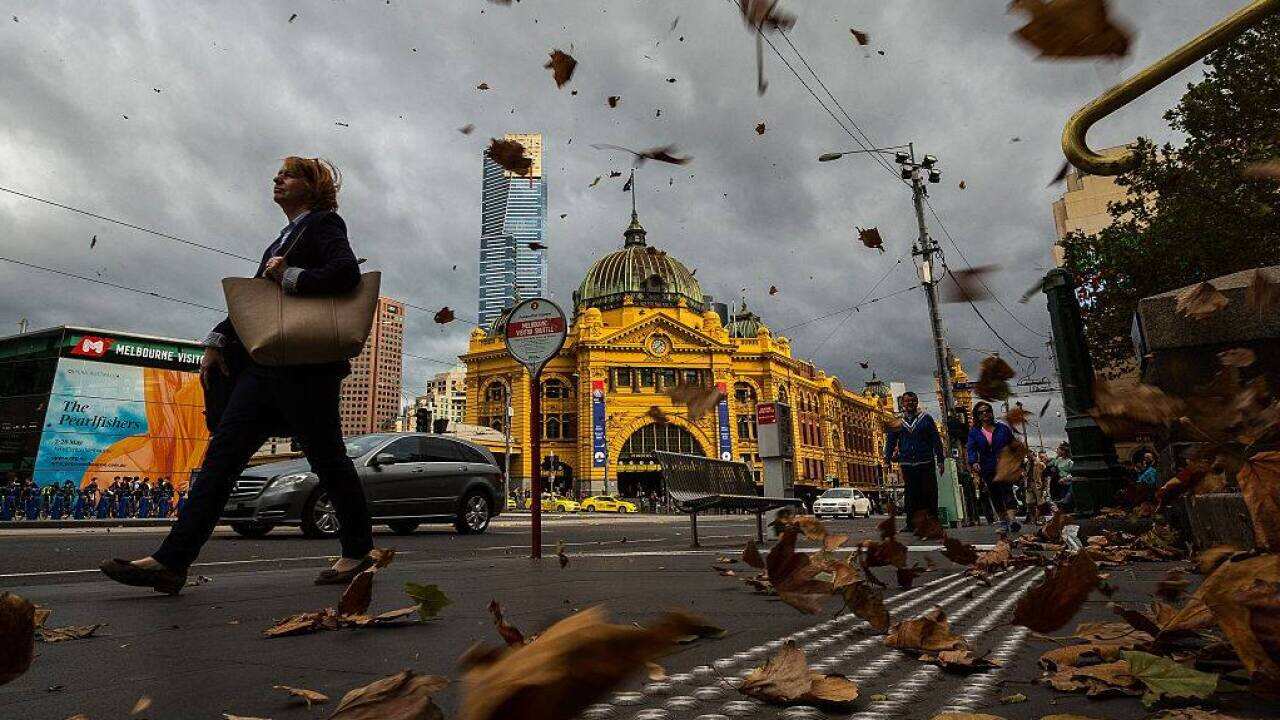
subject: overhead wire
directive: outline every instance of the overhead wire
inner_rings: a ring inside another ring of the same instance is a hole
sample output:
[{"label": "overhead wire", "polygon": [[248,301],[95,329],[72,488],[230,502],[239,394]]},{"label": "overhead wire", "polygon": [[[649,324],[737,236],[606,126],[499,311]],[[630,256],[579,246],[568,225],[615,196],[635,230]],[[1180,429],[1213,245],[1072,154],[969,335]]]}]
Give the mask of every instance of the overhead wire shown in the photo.
[{"label": "overhead wire", "polygon": [[201,303],[165,295],[152,291],[144,290],[70,272],[26,262],[6,257],[0,256],[0,261],[8,262],[19,266],[73,278],[160,299],[209,310],[220,313],[225,313],[225,309],[205,305]]}]

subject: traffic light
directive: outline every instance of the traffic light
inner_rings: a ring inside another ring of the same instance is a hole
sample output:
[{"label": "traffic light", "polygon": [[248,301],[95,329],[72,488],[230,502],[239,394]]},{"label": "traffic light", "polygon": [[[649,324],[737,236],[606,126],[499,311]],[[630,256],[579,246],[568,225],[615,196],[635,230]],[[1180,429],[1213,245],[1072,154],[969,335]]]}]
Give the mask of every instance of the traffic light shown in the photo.
[{"label": "traffic light", "polygon": [[431,419],[429,410],[425,408],[420,407],[415,410],[415,431],[423,433],[430,432]]}]

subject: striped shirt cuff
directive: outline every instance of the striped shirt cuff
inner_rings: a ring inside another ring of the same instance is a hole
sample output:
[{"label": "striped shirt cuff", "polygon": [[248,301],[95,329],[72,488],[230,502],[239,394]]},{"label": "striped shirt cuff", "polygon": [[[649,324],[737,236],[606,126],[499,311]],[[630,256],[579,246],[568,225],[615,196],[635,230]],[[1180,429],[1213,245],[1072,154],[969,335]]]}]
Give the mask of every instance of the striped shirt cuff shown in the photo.
[{"label": "striped shirt cuff", "polygon": [[205,347],[222,348],[226,346],[226,338],[222,333],[216,332],[210,332],[206,337],[202,343]]},{"label": "striped shirt cuff", "polygon": [[287,267],[283,273],[281,285],[286,293],[293,294],[297,294],[297,285],[298,279],[304,270],[303,268],[295,267]]}]

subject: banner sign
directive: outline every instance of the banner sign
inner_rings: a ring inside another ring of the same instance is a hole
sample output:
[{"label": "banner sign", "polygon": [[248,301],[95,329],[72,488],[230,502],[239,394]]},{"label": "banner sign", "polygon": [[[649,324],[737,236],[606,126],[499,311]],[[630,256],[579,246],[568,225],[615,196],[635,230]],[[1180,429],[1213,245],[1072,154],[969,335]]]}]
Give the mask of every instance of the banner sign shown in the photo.
[{"label": "banner sign", "polygon": [[720,399],[717,406],[718,424],[719,456],[721,460],[729,461],[733,460],[729,410],[727,398],[727,383],[717,383],[716,388],[720,394]]},{"label": "banner sign", "polygon": [[197,372],[203,356],[203,349],[155,341],[85,334],[87,335],[69,335],[63,352],[65,356],[122,364],[160,367]]},{"label": "banner sign", "polygon": [[593,467],[605,467],[607,459],[605,394],[605,381],[595,379],[592,383],[592,446]]},{"label": "banner sign", "polygon": [[[110,484],[116,475],[137,476],[152,480],[167,477],[180,492],[189,484],[190,472],[200,466],[209,437],[203,412],[203,394],[197,373],[60,357],[48,401],[34,467],[34,480],[41,485],[70,481],[77,488],[96,479],[101,489]],[[119,345],[104,338],[93,338],[76,345],[72,352],[107,354]]]}]

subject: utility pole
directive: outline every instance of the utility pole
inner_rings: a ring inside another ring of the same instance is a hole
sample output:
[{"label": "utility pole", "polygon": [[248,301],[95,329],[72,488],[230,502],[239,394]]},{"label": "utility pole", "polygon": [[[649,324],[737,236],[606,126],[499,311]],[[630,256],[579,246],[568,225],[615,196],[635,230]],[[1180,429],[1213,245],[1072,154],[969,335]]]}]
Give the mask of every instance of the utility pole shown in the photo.
[{"label": "utility pole", "polygon": [[510,476],[511,436],[511,425],[513,417],[512,402],[512,390],[515,383],[509,377],[505,393],[506,399],[505,405],[504,432],[505,447],[503,480],[504,488],[504,507],[507,498],[510,494]]},{"label": "utility pole", "polygon": [[913,143],[909,143],[907,152],[898,152],[894,158],[902,166],[901,177],[911,180],[914,205],[918,227],[918,238],[912,249],[913,256],[921,257],[921,277],[928,303],[935,354],[943,406],[941,410],[944,422],[951,418],[954,407],[954,399],[939,308],[938,281],[933,264],[933,256],[941,250],[929,233],[924,217],[924,199],[927,194],[922,177],[922,170],[927,172],[927,182],[934,183],[940,182],[941,174],[935,167],[938,158],[926,154],[920,164],[916,162]]}]

